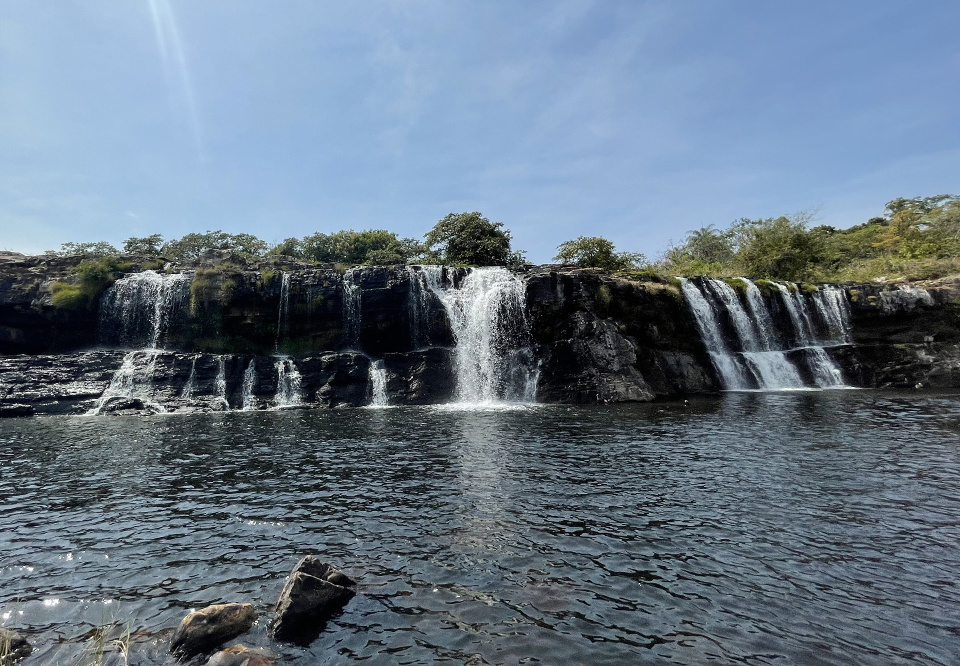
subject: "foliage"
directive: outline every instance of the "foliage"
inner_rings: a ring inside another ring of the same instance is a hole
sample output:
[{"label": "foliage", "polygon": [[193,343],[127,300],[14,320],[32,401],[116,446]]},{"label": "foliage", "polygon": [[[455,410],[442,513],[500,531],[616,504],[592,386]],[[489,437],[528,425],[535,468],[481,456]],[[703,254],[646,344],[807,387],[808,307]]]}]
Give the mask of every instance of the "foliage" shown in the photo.
[{"label": "foliage", "polygon": [[160,249],[160,253],[171,259],[180,260],[197,258],[212,250],[229,251],[249,257],[261,257],[265,255],[269,247],[267,243],[251,234],[230,234],[220,230],[203,233],[190,233],[177,240],[167,242]]},{"label": "foliage", "polygon": [[154,234],[144,237],[131,237],[123,242],[123,250],[125,254],[153,257],[160,255],[160,251],[163,244],[163,238],[161,234]]},{"label": "foliage", "polygon": [[438,222],[425,236],[428,261],[450,264],[486,266],[515,266],[524,264],[524,252],[516,252],[511,249],[511,235],[501,222],[492,222],[477,212],[466,212],[462,213],[450,213]]},{"label": "foliage", "polygon": [[77,256],[94,258],[119,255],[117,248],[105,241],[94,242],[76,243],[70,242],[62,244],[60,251],[47,251],[45,254],[59,256]]},{"label": "foliage", "polygon": [[561,243],[553,260],[584,267],[594,267],[614,271],[637,270],[650,266],[644,255],[639,253],[616,252],[614,244],[606,238],[600,237],[585,237],[581,236],[576,239]]},{"label": "foliage", "polygon": [[839,229],[825,225],[809,228],[813,215],[809,213],[754,220],[744,218],[736,221],[725,231],[707,227],[689,233],[682,244],[668,249],[657,263],[658,270],[675,275],[708,275],[714,277],[744,276],[795,281],[867,281],[880,278],[895,279],[917,279],[934,278],[958,272],[960,268],[960,197],[951,194],[909,199],[899,198],[887,203],[885,215],[846,229]]},{"label": "foliage", "polygon": [[130,269],[132,264],[118,261],[115,257],[103,257],[94,259],[85,259],[72,269],[73,282],[56,281],[48,285],[53,305],[58,308],[72,310],[91,305],[101,293],[114,283],[118,275]]},{"label": "foliage", "polygon": [[340,263],[355,265],[364,263],[375,265],[405,264],[422,252],[420,245],[413,239],[400,238],[393,232],[372,229],[363,231],[345,230],[330,234],[316,233],[305,237],[294,245],[295,239],[287,239],[284,244],[288,250],[295,250],[299,253],[290,255],[321,263]]}]

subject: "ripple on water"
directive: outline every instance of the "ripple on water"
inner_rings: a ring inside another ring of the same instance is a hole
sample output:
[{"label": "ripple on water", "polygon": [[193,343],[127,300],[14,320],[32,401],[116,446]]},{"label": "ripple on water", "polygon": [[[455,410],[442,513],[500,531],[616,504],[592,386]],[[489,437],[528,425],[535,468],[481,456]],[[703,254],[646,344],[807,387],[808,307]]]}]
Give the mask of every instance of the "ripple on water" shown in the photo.
[{"label": "ripple on water", "polygon": [[[222,600],[249,600],[266,613],[299,555],[317,552],[359,578],[361,592],[309,649],[287,649],[291,663],[523,663],[747,662],[780,664],[951,663],[960,649],[960,595],[955,584],[960,545],[960,402],[954,397],[901,397],[860,391],[780,394],[744,393],[680,404],[585,408],[533,406],[472,410],[417,408],[339,412],[294,411],[145,418],[47,418],[0,421],[0,623],[31,631],[40,650],[33,663],[67,663],[89,643],[91,629],[112,623],[135,630],[136,663],[162,664],[167,632],[188,610]],[[266,643],[265,620],[260,620],[251,642]]]}]

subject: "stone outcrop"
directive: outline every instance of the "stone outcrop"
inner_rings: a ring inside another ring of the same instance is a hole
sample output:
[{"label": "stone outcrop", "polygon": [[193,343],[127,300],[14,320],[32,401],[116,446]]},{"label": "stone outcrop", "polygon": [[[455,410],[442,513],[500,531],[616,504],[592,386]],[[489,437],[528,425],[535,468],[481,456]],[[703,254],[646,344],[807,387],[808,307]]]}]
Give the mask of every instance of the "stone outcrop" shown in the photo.
[{"label": "stone outcrop", "polygon": [[227,641],[237,637],[249,631],[256,619],[256,614],[251,604],[241,603],[229,603],[212,605],[191,613],[184,618],[172,636],[170,651],[181,659],[189,659],[199,654],[210,652]]},{"label": "stone outcrop", "polygon": [[341,571],[311,555],[300,560],[288,578],[277,602],[276,615],[270,631],[277,640],[305,645],[313,641],[322,629],[326,621],[346,605],[356,592],[356,584]]},{"label": "stone outcrop", "polygon": [[32,653],[33,649],[29,642],[19,633],[12,630],[0,628],[0,666],[10,666],[26,658]]},{"label": "stone outcrop", "polygon": [[276,662],[276,658],[272,652],[263,648],[249,648],[243,645],[234,645],[212,655],[205,666],[268,666]]},{"label": "stone outcrop", "polygon": [[[102,297],[67,306],[54,306],[51,284],[77,282],[79,258],[33,257],[0,252],[0,417],[96,412],[123,414],[301,406],[335,408],[363,406],[372,402],[372,362],[381,368],[389,404],[433,404],[454,399],[457,387],[457,354],[447,310],[426,281],[421,267],[370,267],[354,269],[299,264],[287,258],[248,264],[239,256],[221,253],[163,269],[164,261],[120,257],[110,279],[149,270],[184,274],[184,292],[163,316],[162,350],[149,349],[149,311],[141,315],[132,334],[99,312]],[[675,280],[560,266],[539,266],[523,272],[530,353],[538,374],[537,401],[579,403],[639,401],[718,391],[722,387],[681,290]],[[849,382],[868,387],[955,387],[960,385],[960,277],[910,285],[844,284],[850,304],[853,341],[826,349]],[[776,291],[768,287],[763,295],[779,329],[791,326]],[[283,400],[281,359],[297,372],[297,400]],[[447,268],[441,274],[446,288],[459,288],[469,269]]]}]

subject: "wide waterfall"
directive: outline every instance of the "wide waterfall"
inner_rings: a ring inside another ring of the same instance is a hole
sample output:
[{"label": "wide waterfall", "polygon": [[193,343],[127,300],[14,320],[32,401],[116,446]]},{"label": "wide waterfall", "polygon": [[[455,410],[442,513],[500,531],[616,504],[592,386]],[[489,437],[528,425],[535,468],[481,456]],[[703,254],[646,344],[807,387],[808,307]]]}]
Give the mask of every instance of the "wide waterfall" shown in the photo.
[{"label": "wide waterfall", "polygon": [[[725,281],[706,278],[695,280],[680,278],[682,289],[708,352],[724,388],[733,390],[756,389],[794,389],[812,386],[822,388],[841,387],[845,385],[842,372],[825,348],[850,343],[849,307],[844,290],[826,284],[808,297],[795,284],[768,282],[773,291],[766,298],[754,281],[737,277],[743,288],[736,289]],[[782,308],[790,327],[778,326],[772,306]]]},{"label": "wide waterfall", "polygon": [[100,324],[101,338],[104,342],[155,349],[160,346],[171,325],[181,313],[188,300],[191,277],[186,274],[161,274],[148,270],[126,276],[116,281],[103,295],[100,305]]},{"label": "wide waterfall", "polygon": [[506,269],[495,267],[476,268],[469,271],[458,288],[445,278],[445,268],[438,266],[423,266],[421,271],[427,287],[437,296],[445,309],[456,341],[455,356],[458,401],[462,403],[491,403],[500,401],[535,402],[538,370],[530,345],[530,334],[525,305],[525,285],[520,278]]}]

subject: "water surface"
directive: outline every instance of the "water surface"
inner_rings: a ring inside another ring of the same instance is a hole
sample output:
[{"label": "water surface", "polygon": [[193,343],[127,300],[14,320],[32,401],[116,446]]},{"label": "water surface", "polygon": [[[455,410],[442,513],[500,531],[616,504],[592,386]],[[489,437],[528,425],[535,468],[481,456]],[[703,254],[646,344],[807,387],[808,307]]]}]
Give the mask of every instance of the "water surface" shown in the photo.
[{"label": "water surface", "polygon": [[189,416],[33,418],[0,421],[0,623],[29,633],[38,650],[28,663],[70,663],[87,647],[90,630],[115,623],[138,631],[131,663],[162,664],[170,631],[189,609],[220,601],[251,601],[263,617],[248,642],[266,644],[265,625],[286,574],[302,554],[318,553],[359,580],[360,593],[309,649],[277,647],[294,664],[576,663],[951,664],[960,652],[960,397],[843,392],[729,394],[696,402],[614,407],[543,407],[496,411],[458,411],[428,408],[234,413]]}]

